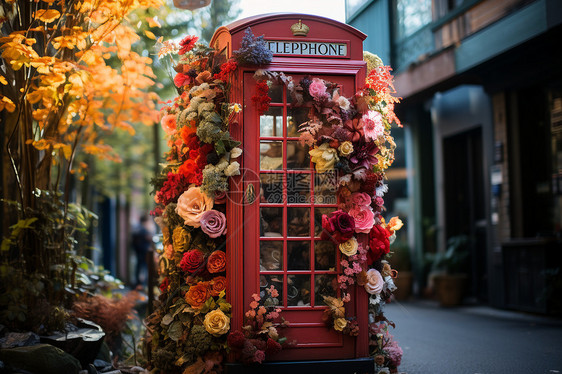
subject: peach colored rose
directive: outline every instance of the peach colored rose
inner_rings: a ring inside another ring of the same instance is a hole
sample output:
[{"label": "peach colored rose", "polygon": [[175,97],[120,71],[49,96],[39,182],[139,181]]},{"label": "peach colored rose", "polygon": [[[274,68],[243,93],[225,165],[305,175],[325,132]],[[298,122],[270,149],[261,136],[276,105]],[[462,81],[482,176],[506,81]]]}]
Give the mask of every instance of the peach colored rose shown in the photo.
[{"label": "peach colored rose", "polygon": [[220,337],[228,332],[230,328],[230,318],[223,313],[221,309],[215,309],[205,315],[205,318],[203,323],[207,332],[216,337]]},{"label": "peach colored rose", "polygon": [[190,306],[195,309],[200,309],[205,303],[209,299],[210,295],[208,282],[202,282],[191,286],[185,295],[185,299]]},{"label": "peach colored rose", "polygon": [[364,287],[368,293],[372,295],[379,294],[383,290],[384,281],[379,271],[375,269],[369,269],[366,274],[367,276],[367,282]]},{"label": "peach colored rose", "polygon": [[204,193],[203,193],[199,187],[191,187],[179,197],[176,208],[176,213],[184,219],[184,224],[198,228],[200,227],[200,221],[202,214],[213,208],[213,200]]}]

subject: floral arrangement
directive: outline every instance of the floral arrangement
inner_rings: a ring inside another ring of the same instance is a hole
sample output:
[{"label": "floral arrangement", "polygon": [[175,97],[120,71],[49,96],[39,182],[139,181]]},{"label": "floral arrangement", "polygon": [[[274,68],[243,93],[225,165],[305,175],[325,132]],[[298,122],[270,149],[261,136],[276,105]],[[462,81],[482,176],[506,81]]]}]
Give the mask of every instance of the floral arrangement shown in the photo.
[{"label": "floral arrangement", "polygon": [[[151,371],[171,373],[198,373],[218,370],[228,347],[244,363],[259,363],[280,349],[284,340],[277,329],[287,324],[279,321],[278,292],[271,287],[264,298],[254,295],[243,331],[230,332],[230,306],[226,300],[226,264],[225,237],[227,230],[225,207],[228,177],[240,174],[240,164],[235,160],[242,154],[240,143],[231,138],[229,129],[241,107],[228,101],[230,75],[239,64],[263,65],[269,63],[271,56],[264,52],[263,41],[247,30],[240,50],[235,53],[236,60],[225,61],[216,51],[197,43],[197,37],[185,37],[177,47],[168,42],[163,45],[162,56],[178,52],[181,56],[174,79],[179,95],[161,110],[161,124],[168,137],[169,151],[163,173],[154,179],[156,208],[153,213],[162,230],[164,248],[161,254],[160,271],[163,279],[155,312],[147,318],[149,335],[146,340]],[[367,76],[366,85],[350,99],[340,95],[338,84],[308,76],[297,82],[282,73],[257,70],[257,92],[252,99],[260,112],[266,111],[269,105],[268,85],[275,81],[284,83],[296,104],[310,107],[309,120],[300,127],[302,143],[311,147],[309,153],[318,173],[333,171],[338,173],[338,210],[322,217],[322,239],[334,241],[341,251],[341,274],[338,278],[341,291],[339,297],[325,296],[327,323],[343,333],[357,335],[360,328],[353,316],[346,315],[345,304],[351,300],[350,286],[357,284],[369,292],[371,320],[385,323],[382,306],[395,288],[392,279],[393,271],[387,261],[395,233],[403,225],[396,216],[387,223],[382,216],[386,188],[384,171],[392,164],[395,145],[390,134],[391,123],[400,124],[394,113],[395,96],[389,68],[377,63]]]},{"label": "floral arrangement", "polygon": [[[369,295],[370,318],[375,321],[387,321],[381,308],[396,288],[392,278],[396,273],[387,261],[390,257],[390,246],[395,238],[395,232],[402,227],[402,222],[395,216],[387,223],[382,215],[384,211],[384,196],[388,189],[385,179],[385,170],[393,163],[395,144],[390,134],[392,122],[401,125],[394,112],[394,105],[400,99],[393,96],[394,90],[390,66],[384,66],[378,57],[371,55],[369,59],[370,70],[363,87],[352,97],[346,98],[340,94],[340,88],[337,84],[315,77],[307,76],[298,81],[282,73],[259,70],[254,77],[259,83],[265,81],[278,84],[285,84],[293,100],[293,105],[310,107],[307,121],[300,126],[300,141],[311,148],[309,153],[317,173],[336,172],[338,177],[338,210],[322,216],[321,240],[331,240],[337,245],[341,253],[341,274],[337,277],[341,291],[339,297],[323,296],[327,307],[324,320],[336,330],[346,334],[357,335],[360,328],[353,316],[346,316],[345,305],[352,299],[348,288],[355,284],[363,287]],[[258,85],[255,102],[260,112],[266,111],[267,94]]]},{"label": "floral arrangement", "polygon": [[267,297],[262,299],[257,293],[252,295],[253,300],[250,304],[251,309],[246,312],[246,323],[243,328],[243,331],[233,331],[228,337],[228,344],[237,357],[238,360],[246,364],[261,363],[268,356],[281,351],[282,345],[286,342],[286,338],[280,336],[278,329],[281,327],[286,327],[289,323],[280,317],[281,309],[277,306],[280,304],[278,298],[279,292],[272,286],[266,289]]},{"label": "floral arrangement", "polygon": [[385,322],[372,322],[369,327],[370,337],[369,345],[371,349],[371,354],[374,358],[375,362],[375,371],[377,374],[397,372],[397,368],[401,363],[403,352],[388,330],[389,324]]},{"label": "floral arrangement", "polygon": [[154,313],[147,318],[148,335],[145,342],[151,370],[169,373],[192,373],[211,372],[219,368],[227,348],[226,339],[230,329],[231,306],[226,300],[226,266],[225,237],[227,231],[226,204],[227,178],[240,173],[237,159],[241,154],[240,143],[230,138],[229,127],[242,107],[228,102],[229,78],[237,65],[236,61],[226,61],[215,51],[197,42],[197,37],[187,36],[177,46],[170,42],[164,43],[159,55],[163,57],[177,53],[181,58],[174,68],[176,74],[173,80],[178,89],[178,96],[161,109],[161,125],[166,134],[169,148],[163,172],[153,180],[156,206],[153,212],[163,234],[163,249],[160,260],[161,293],[156,303]]}]

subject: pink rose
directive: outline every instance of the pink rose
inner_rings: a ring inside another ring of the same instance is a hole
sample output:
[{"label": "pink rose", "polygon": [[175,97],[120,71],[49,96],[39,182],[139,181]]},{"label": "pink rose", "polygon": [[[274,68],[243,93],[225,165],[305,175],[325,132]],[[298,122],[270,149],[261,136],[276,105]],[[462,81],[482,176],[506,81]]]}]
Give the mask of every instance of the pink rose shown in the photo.
[{"label": "pink rose", "polygon": [[355,220],[355,233],[364,233],[368,234],[372,228],[375,222],[374,219],[374,213],[369,207],[363,208],[357,208],[357,207],[350,210],[349,213]]},{"label": "pink rose", "polygon": [[364,287],[368,293],[372,295],[379,294],[383,290],[384,281],[379,271],[375,269],[369,269],[366,273],[367,281]]},{"label": "pink rose", "polygon": [[372,200],[369,194],[364,192],[356,192],[351,195],[351,200],[352,204],[358,207],[365,207],[369,206],[372,202]]},{"label": "pink rose", "polygon": [[200,221],[202,214],[213,208],[213,200],[204,193],[203,193],[199,187],[191,187],[179,197],[176,208],[176,213],[184,219],[184,224],[197,228],[201,226]]},{"label": "pink rose", "polygon": [[214,210],[210,210],[202,213],[200,220],[201,228],[208,236],[212,238],[216,238],[226,233],[226,219],[225,215],[221,212]]},{"label": "pink rose", "polygon": [[327,96],[326,89],[326,87],[324,83],[321,79],[316,78],[315,77],[309,87],[309,92],[312,97],[319,100]]}]

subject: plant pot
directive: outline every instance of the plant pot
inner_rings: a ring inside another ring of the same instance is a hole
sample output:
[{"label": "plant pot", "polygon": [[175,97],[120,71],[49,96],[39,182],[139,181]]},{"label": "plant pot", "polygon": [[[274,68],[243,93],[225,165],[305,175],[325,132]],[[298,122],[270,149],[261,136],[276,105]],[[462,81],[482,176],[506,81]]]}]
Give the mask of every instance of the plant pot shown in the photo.
[{"label": "plant pot", "polygon": [[397,278],[394,279],[394,283],[397,288],[393,293],[395,299],[400,301],[409,299],[411,295],[412,288],[413,276],[412,272],[408,271],[399,271]]},{"label": "plant pot", "polygon": [[444,307],[457,306],[461,304],[467,281],[467,274],[441,274],[435,276],[434,280],[435,282],[435,288],[440,305]]}]

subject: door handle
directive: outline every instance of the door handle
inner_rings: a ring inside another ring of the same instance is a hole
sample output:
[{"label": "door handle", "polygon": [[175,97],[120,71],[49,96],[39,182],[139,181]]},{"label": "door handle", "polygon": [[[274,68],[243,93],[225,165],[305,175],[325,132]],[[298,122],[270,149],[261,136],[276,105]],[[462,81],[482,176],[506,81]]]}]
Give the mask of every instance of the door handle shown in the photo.
[{"label": "door handle", "polygon": [[256,199],[255,189],[253,184],[251,183],[250,182],[247,186],[247,187],[244,194],[244,199],[245,203],[251,205]]}]

